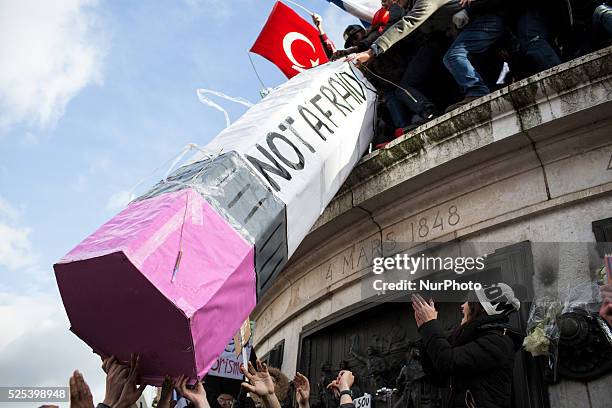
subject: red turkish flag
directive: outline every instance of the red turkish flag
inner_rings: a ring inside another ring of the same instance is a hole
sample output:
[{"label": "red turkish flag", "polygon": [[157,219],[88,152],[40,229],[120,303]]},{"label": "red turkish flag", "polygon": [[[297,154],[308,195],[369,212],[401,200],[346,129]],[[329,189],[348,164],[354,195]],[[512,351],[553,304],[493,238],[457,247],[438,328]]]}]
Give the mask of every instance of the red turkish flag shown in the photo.
[{"label": "red turkish flag", "polygon": [[300,72],[329,61],[321,44],[317,29],[310,24],[289,7],[277,1],[266,23],[250,51],[259,54],[279,67],[289,79]]}]

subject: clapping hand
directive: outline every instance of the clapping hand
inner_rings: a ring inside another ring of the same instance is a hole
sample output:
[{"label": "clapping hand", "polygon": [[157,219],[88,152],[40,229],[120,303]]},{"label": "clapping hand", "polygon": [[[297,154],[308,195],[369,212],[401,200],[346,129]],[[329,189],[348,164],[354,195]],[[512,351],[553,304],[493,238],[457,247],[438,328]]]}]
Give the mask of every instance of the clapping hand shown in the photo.
[{"label": "clapping hand", "polygon": [[421,296],[417,294],[418,295],[412,295],[412,305],[414,310],[414,314],[417,325],[420,328],[422,324],[432,320],[437,319],[438,312],[436,311],[435,306],[433,300],[426,302]]},{"label": "clapping hand", "polygon": [[296,392],[296,399],[300,408],[309,408],[310,384],[308,378],[301,374],[302,373],[297,372],[294,377],[293,382],[295,386]]},{"label": "clapping hand", "polygon": [[326,388],[332,391],[333,392],[335,397],[338,398],[339,396],[339,386],[338,381],[339,380],[335,379],[333,381],[328,384]]},{"label": "clapping hand", "polygon": [[352,398],[348,395],[344,395],[340,396],[340,392],[350,390],[354,382],[354,376],[351,371],[345,370],[341,370],[336,379],[331,382],[327,387],[327,388],[332,390],[337,398],[340,397],[340,404],[352,403]]},{"label": "clapping hand", "polygon": [[81,373],[76,369],[69,381],[70,399],[70,408],[94,408],[93,397],[89,387]]},{"label": "clapping hand", "polygon": [[337,378],[338,386],[340,391],[350,390],[354,382],[354,376],[352,372],[347,370],[344,370],[340,371]]}]

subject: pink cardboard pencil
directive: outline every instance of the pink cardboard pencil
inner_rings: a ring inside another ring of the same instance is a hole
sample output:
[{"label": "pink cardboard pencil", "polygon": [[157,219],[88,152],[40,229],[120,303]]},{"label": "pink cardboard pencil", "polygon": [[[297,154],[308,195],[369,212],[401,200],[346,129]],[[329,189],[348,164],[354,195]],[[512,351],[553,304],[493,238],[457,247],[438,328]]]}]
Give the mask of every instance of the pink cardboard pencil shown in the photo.
[{"label": "pink cardboard pencil", "polygon": [[143,380],[150,384],[160,384],[166,375],[202,378],[255,307],[257,296],[268,290],[291,256],[367,149],[372,137],[376,95],[363,75],[347,62],[333,62],[303,72],[272,92],[206,145],[208,151],[223,152],[215,157],[196,157],[153,187],[79,244],[54,266],[58,286],[73,332],[101,356],[114,355],[125,362],[133,352],[140,355]]}]

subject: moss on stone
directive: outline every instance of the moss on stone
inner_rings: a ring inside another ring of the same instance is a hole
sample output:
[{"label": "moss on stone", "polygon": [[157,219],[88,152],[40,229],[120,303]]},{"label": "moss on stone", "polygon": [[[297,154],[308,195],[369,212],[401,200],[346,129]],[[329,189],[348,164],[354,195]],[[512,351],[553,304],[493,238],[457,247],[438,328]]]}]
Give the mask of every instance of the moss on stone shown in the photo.
[{"label": "moss on stone", "polygon": [[457,135],[471,129],[480,124],[486,123],[492,121],[492,112],[490,102],[488,101],[477,106],[462,112],[456,114],[444,121],[424,131],[423,134],[425,136],[430,140],[435,142],[443,140],[454,135]]}]

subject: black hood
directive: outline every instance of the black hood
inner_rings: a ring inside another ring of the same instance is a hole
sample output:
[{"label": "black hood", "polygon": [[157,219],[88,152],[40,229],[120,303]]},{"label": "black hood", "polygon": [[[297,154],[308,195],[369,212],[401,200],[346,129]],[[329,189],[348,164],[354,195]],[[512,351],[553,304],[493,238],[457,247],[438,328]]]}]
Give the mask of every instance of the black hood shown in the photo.
[{"label": "black hood", "polygon": [[518,351],[522,346],[525,334],[516,328],[510,325],[508,316],[485,316],[491,318],[496,317],[499,319],[492,319],[482,323],[478,327],[478,331],[502,331],[512,340],[514,345],[515,351]]},{"label": "black hood", "polygon": [[526,335],[516,328],[510,325],[508,315],[484,315],[477,318],[454,331],[450,340],[455,347],[469,342],[473,340],[484,332],[491,331],[502,332],[512,340],[515,350],[521,349],[520,348]]}]

